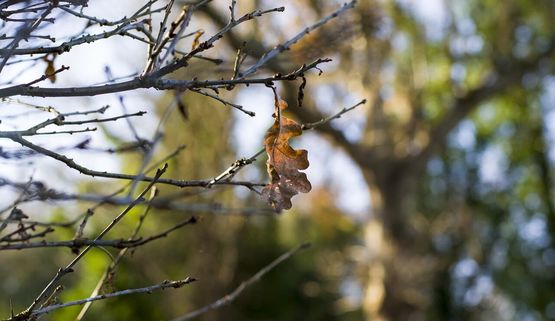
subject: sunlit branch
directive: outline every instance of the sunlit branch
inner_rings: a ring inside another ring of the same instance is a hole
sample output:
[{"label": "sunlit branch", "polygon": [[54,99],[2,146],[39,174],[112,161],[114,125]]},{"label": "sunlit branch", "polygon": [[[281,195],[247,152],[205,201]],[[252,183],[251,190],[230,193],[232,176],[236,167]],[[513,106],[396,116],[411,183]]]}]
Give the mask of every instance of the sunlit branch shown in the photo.
[{"label": "sunlit branch", "polygon": [[[227,80],[223,79],[217,80],[183,80],[163,79],[155,72],[144,77],[137,77],[130,80],[126,81],[95,86],[63,88],[49,88],[19,85],[0,89],[0,98],[20,95],[25,96],[54,97],[67,97],[92,96],[122,92],[143,88],[152,88],[160,90],[180,90],[206,88],[220,88],[237,85],[249,85],[260,84],[264,85],[276,81],[287,81],[294,80],[308,71],[313,69],[322,63],[332,61],[329,59],[320,59],[312,63],[304,66],[294,72],[286,75],[275,75],[271,77],[246,79],[242,78]],[[159,70],[164,70],[164,67]]]},{"label": "sunlit branch", "polygon": [[347,10],[352,8],[356,5],[356,0],[350,2],[345,4],[340,8],[332,13],[328,15],[316,23],[306,28],[290,39],[282,44],[279,45],[263,55],[255,64],[242,73],[238,73],[240,78],[247,77],[255,72],[264,65],[270,60],[274,58],[279,54],[289,49],[292,45],[296,43],[305,36],[311,32],[317,29],[331,20],[337,17]]},{"label": "sunlit branch", "polygon": [[[11,211],[0,219],[0,251],[48,248],[71,249],[76,256],[54,275],[25,311],[11,316],[10,321],[34,319],[52,311],[76,305],[84,305],[78,319],[82,318],[92,302],[113,297],[183,286],[194,280],[166,281],[147,287],[100,294],[109,274],[113,272],[126,252],[167,236],[197,222],[197,215],[275,215],[270,208],[242,207],[232,208],[213,201],[202,203],[186,202],[184,198],[195,193],[219,193],[218,186],[227,188],[235,186],[247,188],[257,193],[266,183],[233,180],[235,174],[245,166],[256,161],[264,149],[247,159],[241,159],[213,178],[202,180],[185,180],[161,177],[167,168],[152,172],[163,160],[149,166],[155,154],[156,144],[163,139],[163,124],[167,118],[163,115],[151,140],[142,139],[145,135],[141,128],[130,125],[127,129],[137,140],[113,149],[95,149],[109,153],[141,150],[142,162],[132,174],[95,170],[76,162],[62,153],[69,150],[94,150],[90,147],[91,137],[66,146],[51,148],[33,140],[32,136],[80,134],[93,131],[97,128],[87,124],[105,124],[124,119],[130,124],[130,117],[143,116],[145,112],[128,113],[123,104],[123,92],[141,89],[182,92],[188,90],[208,97],[251,116],[256,113],[221,97],[220,90],[232,91],[236,87],[258,85],[275,87],[278,82],[287,83],[306,78],[332,59],[321,59],[303,64],[291,72],[256,75],[272,59],[310,33],[354,6],[354,0],[254,60],[254,64],[244,67],[247,50],[239,49],[235,57],[210,58],[223,51],[210,51],[220,39],[237,30],[239,25],[268,14],[283,12],[285,7],[255,10],[239,16],[237,5],[241,2],[230,0],[229,20],[224,21],[216,32],[204,37],[197,27],[191,26],[197,14],[209,0],[181,1],[182,11],[176,15],[174,0],[166,1],[164,6],[152,8],[159,0],[146,0],[130,15],[112,21],[87,14],[85,8],[88,0],[30,1],[0,1],[0,18],[10,27],[20,25],[0,38],[9,45],[0,48],[1,68],[10,64],[9,77],[3,77],[3,86],[0,90],[3,106],[10,106],[14,103],[51,113],[29,127],[7,124],[18,130],[0,131],[0,139],[7,139],[24,147],[12,153],[12,147],[0,151],[0,157],[19,159],[29,155],[39,155],[56,160],[58,164],[89,177],[112,179],[102,181],[126,180],[126,184],[112,193],[103,190],[95,194],[65,193],[49,187],[54,184],[31,180],[23,184],[0,177],[0,186],[15,190],[20,195],[2,212]],[[53,61],[76,48],[94,42],[122,37],[145,48],[147,56],[142,65],[129,76],[113,77],[102,83],[65,88],[54,83],[54,76],[70,68],[64,65],[56,69]],[[55,302],[62,290],[61,281],[92,248],[103,249],[113,260],[88,298],[64,303]],[[112,117],[97,117],[92,114],[103,114],[108,106],[93,110],[74,107],[75,112],[63,113],[63,107],[40,106],[15,100],[11,96],[48,97],[87,97],[105,94],[118,94],[124,108],[123,114]],[[72,201],[91,207],[73,214],[67,221],[43,222],[18,207],[24,203],[41,202],[57,205],[64,201]],[[282,255],[243,283],[229,295],[209,305],[180,318],[184,320],[228,304],[279,264],[307,246],[303,244]],[[216,64],[235,58],[232,75],[215,74],[206,79],[178,77],[177,71],[186,70],[192,59],[202,59]],[[138,235],[147,213],[152,209],[187,214],[187,218],[142,237]],[[43,31],[51,29],[48,25],[61,17],[84,23],[82,30],[75,36],[56,39],[53,35],[42,36]],[[126,207],[95,237],[87,237],[87,230],[101,206]],[[104,238],[133,209],[145,209],[134,231],[128,238]],[[194,188],[146,199],[146,192],[155,190],[155,184]],[[74,233],[73,239],[60,239],[49,233],[69,226]],[[43,61],[48,63],[46,71],[20,82],[28,69],[39,69]],[[326,123],[357,107],[356,105],[304,128],[309,129]],[[136,197],[134,187],[145,186],[138,182],[146,182],[147,187]],[[115,259],[106,248],[121,248]],[[190,36],[195,36],[192,46],[182,46]],[[179,148],[165,160],[175,156],[183,148]],[[92,27],[95,34],[85,34]],[[37,55],[28,59],[25,55]],[[45,84],[48,78],[53,84]]]},{"label": "sunlit branch", "polygon": [[256,115],[253,111],[246,110],[243,106],[229,102],[221,98],[217,95],[213,95],[211,94],[198,89],[192,89],[193,92],[209,97],[216,100],[220,102],[226,106],[229,106],[238,110],[252,117]]}]

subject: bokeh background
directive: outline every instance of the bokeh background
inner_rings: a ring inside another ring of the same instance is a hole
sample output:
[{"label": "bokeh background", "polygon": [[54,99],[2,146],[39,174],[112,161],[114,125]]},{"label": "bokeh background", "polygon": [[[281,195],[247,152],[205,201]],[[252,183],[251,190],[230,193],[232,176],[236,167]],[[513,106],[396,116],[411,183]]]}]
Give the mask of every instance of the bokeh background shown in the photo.
[{"label": "bokeh background", "polygon": [[[299,83],[279,84],[279,94],[291,104],[290,116],[301,122],[316,121],[366,98],[369,102],[327,125],[304,134],[293,144],[308,150],[310,163],[307,173],[314,190],[293,199],[294,208],[279,215],[251,215],[205,211],[178,212],[153,210],[143,231],[144,236],[166,228],[190,214],[200,215],[202,222],[136,250],[122,262],[110,287],[120,290],[193,275],[199,281],[182,289],[95,302],[86,320],[167,320],[219,299],[285,251],[307,240],[313,244],[274,270],[228,306],[202,315],[198,320],[555,320],[555,200],[553,190],[553,167],[555,160],[555,1],[549,0],[464,1],[460,0],[360,0],[354,9],[309,35],[270,64],[262,73],[285,72],[324,56],[334,61],[322,66],[323,74],[309,73],[303,108],[294,107]],[[179,98],[188,110],[186,119],[175,109],[163,127],[164,137],[155,154],[159,159],[181,144],[188,147],[170,163],[169,176],[182,179],[206,179],[219,173],[236,159],[250,156],[261,148],[265,130],[272,124],[273,96],[269,88],[250,86],[225,93],[226,97],[258,113],[253,119],[206,97],[187,92]],[[239,1],[238,12],[284,5],[287,11],[253,20],[222,39],[209,55],[225,60],[221,66],[197,60],[175,78],[215,78],[231,69],[236,49],[246,40],[247,63],[342,5],[338,0]],[[79,47],[56,58],[56,65],[69,65],[72,69],[59,75],[56,86],[77,86],[106,81],[106,66],[115,78],[142,71],[146,57],[146,46],[124,37],[108,39]],[[66,248],[0,252],[0,317],[25,308],[54,273],[74,255]],[[53,161],[36,157],[17,159],[0,159],[1,176],[22,182],[31,176],[53,188],[76,193],[99,193],[118,188],[118,182],[85,178]],[[207,190],[161,188],[161,194],[181,193],[179,200],[187,204],[221,204],[228,208],[267,208],[257,195],[244,188],[217,187]],[[161,117],[176,98],[173,94],[142,90],[121,94],[128,113],[146,109],[148,116],[130,120],[144,138],[151,138]],[[103,250],[91,251],[66,282],[60,298],[64,302],[88,296],[111,259]],[[66,154],[95,169],[136,173],[142,156],[132,153],[116,155],[94,151],[70,150]],[[20,207],[32,218],[67,221],[88,208],[86,202],[28,203]],[[192,19],[191,29],[202,28],[208,36],[227,22],[229,1],[214,0]],[[47,102],[62,111],[111,105],[108,115],[122,113],[120,97],[108,95],[98,97],[51,99]],[[134,139],[124,122],[103,126],[100,132],[86,135],[96,147],[118,146]],[[85,13],[116,20],[142,5],[135,1],[97,1],[91,2]],[[3,130],[23,127],[43,116],[11,108],[8,102],[0,107]],[[101,206],[86,230],[91,236],[113,218],[119,207]],[[48,31],[63,39],[81,28],[74,19],[61,17]],[[7,68],[2,77],[19,75],[21,82],[34,79],[44,71],[44,62],[31,63],[20,76],[17,67]],[[267,181],[264,157],[237,175],[244,180]],[[111,236],[128,235],[142,211],[138,208]],[[86,136],[35,141],[51,146],[73,146]],[[80,308],[68,308],[44,317],[53,320],[73,320]],[[19,194],[4,186],[0,202],[6,207]],[[59,229],[52,238],[72,239],[75,228]],[[20,148],[1,141],[4,151]],[[45,104],[39,98],[26,101]]]}]

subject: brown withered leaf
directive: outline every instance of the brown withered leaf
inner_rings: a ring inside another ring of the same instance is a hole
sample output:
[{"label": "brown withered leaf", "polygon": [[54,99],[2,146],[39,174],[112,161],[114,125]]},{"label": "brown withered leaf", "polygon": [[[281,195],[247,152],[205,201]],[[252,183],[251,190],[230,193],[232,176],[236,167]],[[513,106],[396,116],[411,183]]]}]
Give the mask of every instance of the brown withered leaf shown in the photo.
[{"label": "brown withered leaf", "polygon": [[300,192],[305,194],[311,190],[311,185],[305,173],[298,171],[308,168],[309,164],[306,150],[295,150],[289,144],[289,139],[302,134],[302,130],[300,125],[294,121],[282,115],[282,111],[287,108],[287,103],[280,99],[276,106],[275,116],[276,120],[266,134],[264,141],[265,148],[268,155],[267,168],[270,178],[270,183],[262,189],[262,197],[278,212],[284,209],[289,209],[292,207],[291,198]]}]

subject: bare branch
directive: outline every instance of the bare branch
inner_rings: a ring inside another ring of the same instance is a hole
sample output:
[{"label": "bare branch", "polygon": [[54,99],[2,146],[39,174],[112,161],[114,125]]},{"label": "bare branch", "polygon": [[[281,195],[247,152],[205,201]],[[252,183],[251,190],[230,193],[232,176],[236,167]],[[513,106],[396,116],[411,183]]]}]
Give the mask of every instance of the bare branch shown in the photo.
[{"label": "bare branch", "polygon": [[11,50],[7,49],[0,49],[0,56],[7,55],[21,55],[44,54],[52,53],[61,54],[65,52],[69,52],[73,47],[87,43],[89,43],[108,38],[133,30],[139,30],[145,22],[130,23],[128,20],[112,30],[92,35],[85,35],[72,40],[68,41],[56,46],[46,47],[36,47],[16,49]]},{"label": "bare branch", "polygon": [[59,8],[77,17],[85,19],[92,23],[98,24],[102,26],[112,26],[121,24],[127,21],[135,20],[141,17],[145,16],[165,10],[165,7],[155,9],[151,9],[147,10],[150,6],[160,0],[150,0],[145,3],[142,7],[129,17],[125,17],[119,20],[115,21],[111,21],[104,19],[84,14],[80,12],[75,11],[65,6],[60,6]]},{"label": "bare branch", "polygon": [[[122,92],[143,88],[154,88],[160,90],[182,90],[200,88],[222,88],[241,84],[245,85],[260,84],[265,85],[273,81],[278,81],[293,80],[310,70],[316,68],[319,64],[331,61],[331,59],[320,59],[312,63],[302,67],[295,72],[285,75],[276,75],[272,77],[266,78],[243,79],[243,78],[228,80],[207,80],[203,81],[195,80],[183,80],[161,79],[161,75],[156,72],[144,77],[137,77],[130,80],[117,83],[109,83],[104,85],[80,87],[58,88],[49,88],[20,85],[0,89],[0,98],[15,96],[19,95],[24,96],[55,97],[67,97],[92,96]],[[164,66],[160,71],[170,72],[175,70],[166,70]],[[176,63],[168,66],[174,66]]]},{"label": "bare branch", "polygon": [[346,3],[340,8],[334,12],[325,17],[316,23],[308,27],[284,43],[277,46],[265,54],[252,66],[244,72],[239,74],[239,77],[246,77],[252,74],[265,64],[270,60],[274,58],[279,54],[287,50],[294,44],[302,38],[311,32],[325,24],[329,21],[337,17],[347,10],[352,8],[356,5],[356,0]]},{"label": "bare branch", "polygon": [[242,294],[242,292],[257,282],[269,272],[279,265],[279,264],[288,259],[298,252],[309,247],[311,243],[304,243],[283,254],[266,266],[260,270],[250,278],[240,284],[234,291],[212,303],[192,312],[174,319],[171,321],[183,321],[192,319],[209,311],[214,310],[229,304]]},{"label": "bare branch", "polygon": [[0,63],[0,74],[12,55],[16,53],[18,49],[16,49],[20,41],[26,38],[42,23],[51,12],[54,7],[54,4],[50,4],[36,19],[31,20],[18,30],[16,36],[13,40],[7,47],[7,49],[0,49],[0,57],[4,57]]},{"label": "bare branch", "polygon": [[[89,239],[76,239],[68,241],[50,241],[28,242],[21,243],[21,241],[25,241],[32,238],[30,237],[18,241],[18,243],[12,244],[14,241],[6,239],[6,236],[0,239],[0,243],[4,242],[8,242],[8,244],[0,245],[0,251],[11,250],[18,250],[40,248],[65,247],[73,249],[78,249],[86,246],[89,247],[110,247],[123,249],[124,248],[134,248],[151,242],[158,239],[166,237],[171,233],[187,225],[195,224],[198,220],[198,218],[194,216],[179,223],[164,231],[146,238],[130,239],[126,240],[122,239],[116,240],[105,240],[97,239],[93,240]],[[33,237],[44,237],[45,234],[53,231],[52,229],[48,229]],[[16,231],[11,234],[19,233]]]},{"label": "bare branch", "polygon": [[[63,276],[73,271],[73,267],[85,256],[92,247],[89,245],[81,252],[64,268],[60,268],[56,274],[37,297],[33,301],[31,305],[26,310],[14,317],[17,319],[27,319],[31,314],[37,305],[50,295],[52,289]],[[167,165],[158,170],[153,180],[136,199],[133,203],[126,207],[126,209],[119,214],[94,240],[97,241],[101,240],[128,212],[135,207],[144,196],[154,185],[167,169]]]},{"label": "bare branch", "polygon": [[[245,166],[250,164],[256,161],[257,157],[261,155],[266,151],[262,148],[249,158],[245,158],[237,160],[229,167],[220,174],[209,181],[207,187],[210,187],[215,184],[223,182],[229,182],[235,175],[238,172]],[[350,107],[341,109],[340,111],[330,116],[326,117],[319,121],[311,123],[302,124],[301,127],[303,130],[307,130],[319,127],[335,119],[340,118],[344,114],[356,108],[361,105],[366,103],[366,98],[358,103]]]},{"label": "bare branch", "polygon": [[301,126],[303,130],[307,130],[315,128],[331,121],[339,118],[344,114],[352,110],[353,110],[359,106],[364,104],[367,102],[366,99],[361,100],[361,101],[350,107],[347,107],[342,109],[338,112],[337,113],[330,116],[326,117],[319,121],[311,123],[305,124]]},{"label": "bare branch", "polygon": [[[0,139],[7,139],[22,146],[0,149],[0,157],[19,159],[29,156],[45,156],[86,176],[129,181],[113,193],[101,191],[96,194],[70,194],[50,188],[44,183],[32,180],[22,183],[0,178],[0,186],[21,193],[2,213],[11,210],[10,215],[0,220],[0,251],[53,247],[70,248],[77,255],[64,267],[60,268],[25,310],[16,315],[12,314],[10,321],[35,319],[49,312],[76,305],[84,305],[78,319],[82,318],[92,302],[108,298],[181,286],[194,280],[190,278],[179,281],[166,281],[147,287],[100,294],[108,276],[116,272],[117,265],[129,251],[159,239],[197,222],[198,217],[189,215],[274,215],[271,209],[249,207],[231,208],[215,202],[197,203],[182,201],[187,197],[200,194],[213,194],[220,191],[219,186],[243,186],[259,194],[258,188],[267,184],[250,181],[235,181],[233,176],[245,166],[255,162],[263,150],[246,159],[241,159],[213,178],[202,180],[185,180],[170,178],[161,178],[167,166],[153,174],[149,165],[154,157],[156,144],[162,140],[164,123],[169,117],[169,111],[162,116],[151,140],[143,139],[143,130],[130,125],[130,117],[143,116],[145,112],[127,113],[124,102],[123,92],[139,89],[190,91],[209,97],[253,117],[256,113],[227,100],[220,90],[232,91],[236,86],[264,85],[276,88],[276,82],[291,82],[301,78],[306,85],[308,74],[332,59],[319,59],[307,64],[299,63],[298,68],[284,74],[254,75],[273,58],[305,36],[353,6],[354,0],[260,57],[248,69],[243,66],[247,55],[243,47],[237,51],[232,71],[224,70],[221,76],[214,76],[207,79],[177,77],[174,73],[187,67],[192,59],[202,59],[218,64],[223,61],[209,52],[217,42],[242,24],[267,14],[285,11],[284,7],[255,10],[239,16],[238,1],[230,0],[229,20],[223,22],[217,32],[204,36],[204,30],[189,26],[197,13],[209,0],[182,1],[183,9],[175,16],[174,0],[166,1],[167,5],[153,8],[157,0],[145,0],[131,15],[111,21],[87,14],[84,8],[76,9],[72,6],[87,4],[87,0],[42,0],[38,1],[0,0],[0,17],[5,23],[16,22],[10,34],[0,35],[0,40],[10,44],[0,49],[0,72],[7,64],[14,73],[2,81],[4,88],[0,88],[0,97],[6,105],[17,104],[52,113],[26,127],[12,114],[8,126],[14,130],[0,131]],[[95,84],[79,84],[76,88],[40,83],[49,78],[54,83],[54,76],[70,67],[63,65],[56,70],[54,57],[84,44],[118,36],[124,37],[149,51],[143,67],[125,77],[112,77],[108,66],[104,66],[109,80]],[[88,298],[59,304],[55,302],[62,289],[61,280],[74,269],[86,254],[93,248],[100,248],[114,258]],[[112,149],[91,148],[90,138],[61,147],[50,147],[34,140],[33,136],[83,133],[96,130],[91,124],[104,124],[125,118],[130,126],[126,128],[136,139],[130,143],[113,135],[120,147]],[[53,97],[85,97],[117,93],[123,108],[122,115],[101,117],[108,106],[93,111],[75,107],[74,112],[67,113],[41,102],[40,106],[11,99],[12,96]],[[65,154],[68,150],[114,152],[131,150],[140,152],[141,163],[132,174],[96,170],[79,164]],[[87,210],[75,213],[73,217],[60,222],[41,222],[18,208],[21,203],[50,202],[56,205],[69,200],[92,204]],[[307,246],[303,244],[282,255],[243,283],[229,295],[209,305],[182,317],[186,319],[230,303],[279,264]],[[153,208],[188,214],[186,218],[170,226],[144,236],[138,236],[148,211]],[[132,235],[121,238],[106,239],[108,233],[134,208],[145,205],[145,210]],[[100,206],[124,206],[96,237],[87,237],[86,228],[95,217],[94,213]],[[55,21],[61,16],[86,24],[76,35],[61,38],[43,34],[48,24]],[[148,199],[144,197],[149,190],[153,191],[155,184],[197,188],[171,192],[163,196]],[[21,76],[30,68],[40,68],[41,59],[47,63],[47,71],[21,81]],[[50,232],[69,227],[75,233],[72,239],[60,240],[51,236]],[[313,124],[308,124],[304,129],[320,126],[355,108],[354,106]],[[147,187],[135,198],[135,187],[140,186],[139,182],[148,182]],[[121,249],[115,259],[105,247]],[[195,37],[191,46],[181,46],[191,36]],[[27,41],[25,46],[18,46],[22,39]],[[28,60],[24,55],[38,55]],[[173,101],[167,111],[175,107]]]},{"label": "bare branch", "polygon": [[213,95],[211,94],[198,89],[192,89],[191,91],[195,92],[202,95],[212,98],[220,102],[226,106],[229,106],[234,108],[252,117],[256,116],[255,112],[244,109],[244,107],[240,105],[229,102],[221,98],[217,95]]},{"label": "bare branch", "polygon": [[141,288],[129,289],[95,296],[84,299],[69,302],[65,303],[52,305],[41,308],[34,311],[30,314],[31,317],[35,317],[44,314],[63,308],[73,306],[86,304],[86,303],[100,300],[117,297],[134,294],[150,293],[155,291],[162,290],[169,288],[180,288],[197,280],[196,279],[188,277],[185,279],[176,281],[172,281],[166,280],[160,283],[146,287]]}]

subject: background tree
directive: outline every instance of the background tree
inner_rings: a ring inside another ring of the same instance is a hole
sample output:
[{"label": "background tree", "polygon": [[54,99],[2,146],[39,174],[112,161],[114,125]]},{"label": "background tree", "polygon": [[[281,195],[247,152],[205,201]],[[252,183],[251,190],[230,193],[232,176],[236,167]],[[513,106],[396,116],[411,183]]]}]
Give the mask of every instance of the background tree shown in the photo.
[{"label": "background tree", "polygon": [[[398,320],[491,318],[500,319],[548,319],[553,317],[552,282],[552,219],[551,162],[548,153],[550,108],[552,104],[553,48],[553,3],[510,2],[502,5],[477,2],[458,3],[438,1],[426,6],[408,2],[385,2],[362,1],[350,18],[324,29],[292,48],[294,57],[304,57],[336,49],[339,38],[341,62],[333,72],[327,70],[324,82],[333,99],[317,99],[323,89],[317,88],[306,97],[313,100],[294,112],[303,121],[321,119],[323,110],[344,101],[346,95],[355,93],[370,97],[371,105],[361,126],[364,133],[353,139],[349,132],[330,125],[319,128],[361,168],[371,192],[373,215],[367,219],[365,235],[368,258],[365,295],[363,304],[366,317]],[[303,4],[306,9],[311,8],[315,14],[325,11],[319,3]],[[296,88],[288,86],[289,100],[294,99]],[[206,12],[216,21],[222,21],[214,10]],[[237,48],[241,44],[229,37],[230,43]],[[263,49],[264,38],[258,36],[258,42]],[[280,64],[272,64],[273,70],[280,71]],[[345,37],[345,30],[353,31],[350,37]]]}]

